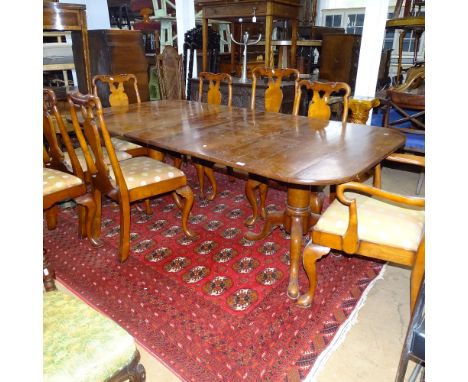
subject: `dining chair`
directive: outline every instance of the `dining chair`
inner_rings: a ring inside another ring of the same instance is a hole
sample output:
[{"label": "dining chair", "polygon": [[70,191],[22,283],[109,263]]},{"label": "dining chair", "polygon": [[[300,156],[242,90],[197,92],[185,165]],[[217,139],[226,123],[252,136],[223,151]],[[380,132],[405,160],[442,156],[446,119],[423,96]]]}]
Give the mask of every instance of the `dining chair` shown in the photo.
[{"label": "dining chair", "polygon": [[[351,90],[348,84],[341,82],[313,82],[306,80],[302,80],[297,82],[293,107],[293,115],[299,115],[299,111],[303,95],[312,93],[307,106],[307,117],[328,121],[331,117],[330,98],[334,95],[340,95],[340,99],[343,104],[341,119],[344,124],[347,120],[348,116],[348,103]],[[255,194],[255,189],[259,188],[260,200],[260,217],[266,218],[266,200],[268,188],[267,182],[249,177],[245,188],[246,196],[252,208],[252,216],[247,219],[245,223],[248,226],[253,225],[258,217],[257,198]],[[319,209],[321,204],[318,199],[314,198],[312,203],[318,203],[317,205],[311,205],[312,211],[320,213]],[[278,109],[277,102],[273,105]],[[332,191],[333,194],[333,187],[331,187]]]},{"label": "dining chair", "polygon": [[[65,156],[58,143],[52,115],[49,113],[48,108],[44,106],[43,111],[43,158],[43,211],[45,211],[47,227],[50,230],[55,229],[57,225],[57,204],[63,202],[70,200],[74,200],[78,206],[79,216],[79,233],[80,237],[87,237],[93,246],[97,246],[101,245],[97,234],[93,229],[94,220],[96,208],[92,194],[87,191],[87,189],[83,171],[74,150],[70,140],[64,140],[71,163],[72,171],[69,170],[64,160]],[[59,125],[61,133],[66,132],[63,125]]]},{"label": "dining chair", "polygon": [[[226,73],[220,73],[200,72],[198,75],[199,82],[198,97],[198,102],[202,102],[202,98],[209,104],[220,105],[222,102],[222,94],[220,88],[222,82],[226,84],[228,92],[226,104],[231,107],[232,101],[232,77]],[[206,199],[211,200],[215,198],[217,191],[217,186],[213,169],[214,164],[200,161],[195,159],[194,163],[196,169],[199,182],[201,196],[204,197],[204,176],[206,176],[210,182],[212,189],[212,194]],[[206,93],[206,97],[203,97],[204,93],[205,83],[208,83],[208,87]],[[232,169],[228,169],[228,172],[232,171]],[[230,179],[234,180],[231,176]]]},{"label": "dining chair", "polygon": [[[141,100],[138,88],[138,84],[136,76],[133,74],[124,74],[108,75],[100,74],[93,77],[92,82],[94,95],[98,97],[99,85],[100,83],[105,84],[109,87],[110,94],[108,100],[111,107],[118,106],[125,106],[129,105],[129,97],[125,90],[125,85],[127,84],[133,83],[133,88],[134,98],[139,105]],[[163,160],[164,156],[162,152],[152,149],[147,148],[129,141],[122,137],[111,137],[111,141],[115,149],[120,151],[124,151],[133,156],[147,155],[158,160]]]},{"label": "dining chair", "polygon": [[177,49],[172,46],[166,45],[162,53],[156,56],[156,71],[160,88],[161,99],[172,99],[181,100],[185,99],[185,86],[182,55],[178,54]]},{"label": "dining chair", "polygon": [[[65,166],[70,171],[72,171],[72,165],[70,157],[70,148],[74,147],[67,129],[66,128],[62,115],[58,107],[56,96],[53,90],[45,88],[43,90],[43,108],[47,110],[52,117],[51,123],[57,126],[55,130],[61,133],[54,139],[61,142],[57,143],[66,149],[63,153]],[[73,150],[77,157],[81,167],[85,175],[85,179],[88,180],[87,173],[87,164],[83,152],[79,146]],[[119,161],[130,159],[133,155],[121,150],[117,150],[116,154]],[[105,161],[109,164],[109,158],[105,155]]]},{"label": "dining chair", "polygon": [[[119,259],[122,263],[129,257],[130,229],[130,203],[166,193],[171,191],[176,204],[182,211],[182,228],[186,236],[193,238],[197,236],[188,229],[187,223],[194,199],[191,188],[187,184],[187,180],[185,174],[177,168],[146,156],[134,157],[123,162],[118,162],[106,125],[100,100],[95,95],[85,95],[75,92],[67,96],[74,128],[91,174],[94,198],[96,205],[96,231],[100,233],[101,209],[101,199],[103,194],[119,204],[120,212],[120,238]],[[110,168],[104,161],[103,152],[107,152],[110,162]],[[83,121],[83,131],[78,121],[78,113]],[[179,196],[185,199],[184,204]],[[103,141],[105,146],[100,146]]]},{"label": "dining chair", "polygon": [[303,264],[309,280],[309,290],[298,298],[298,305],[304,307],[311,306],[317,284],[316,261],[328,254],[332,249],[343,252],[348,255],[358,255],[374,259],[384,260],[411,268],[410,285],[410,308],[413,312],[425,269],[425,198],[405,196],[385,191],[379,188],[356,182],[349,182],[337,186],[337,197],[323,213],[310,232],[310,240],[303,250]]},{"label": "dining chair", "polygon": [[123,381],[144,382],[146,378],[144,366],[140,363],[140,355],[136,347],[134,338],[120,326],[109,318],[100,313],[78,298],[70,293],[57,289],[52,272],[44,249],[43,258],[43,279],[45,292],[43,294],[43,381],[49,382],[56,381],[97,381],[118,382]]}]

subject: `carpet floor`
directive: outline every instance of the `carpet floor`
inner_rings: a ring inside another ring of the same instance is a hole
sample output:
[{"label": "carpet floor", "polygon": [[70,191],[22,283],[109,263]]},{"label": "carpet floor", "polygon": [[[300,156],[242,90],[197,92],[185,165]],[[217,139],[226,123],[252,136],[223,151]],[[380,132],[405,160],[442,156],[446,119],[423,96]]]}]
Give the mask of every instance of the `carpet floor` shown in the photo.
[{"label": "carpet floor", "polygon": [[[148,216],[133,206],[131,213],[131,251],[129,259],[123,264],[118,263],[119,223],[118,205],[109,201],[103,202],[102,237],[105,245],[97,249],[90,246],[87,240],[77,238],[78,222],[76,208],[60,209],[57,229],[48,231],[44,223],[44,246],[57,278],[80,297],[121,325],[144,347],[185,381],[283,381],[290,368],[297,368],[303,379],[311,369],[316,359],[332,340],[340,327],[356,306],[365,289],[380,272],[382,265],[366,259],[333,253],[318,262],[318,285],[312,308],[300,309],[286,295],[289,261],[289,235],[279,228],[264,240],[253,242],[243,239],[246,228],[242,223],[251,211],[244,195],[244,180],[229,181],[226,175],[216,173],[219,194],[212,202],[196,198],[190,218],[190,228],[200,235],[195,241],[187,238],[181,229],[180,212],[169,194],[152,199],[153,214]],[[285,191],[269,188],[268,210],[283,210],[286,198]],[[195,194],[199,194],[193,166],[183,166]],[[302,269],[299,278],[302,291],[309,285]],[[260,222],[252,229],[257,232],[262,228]]]}]

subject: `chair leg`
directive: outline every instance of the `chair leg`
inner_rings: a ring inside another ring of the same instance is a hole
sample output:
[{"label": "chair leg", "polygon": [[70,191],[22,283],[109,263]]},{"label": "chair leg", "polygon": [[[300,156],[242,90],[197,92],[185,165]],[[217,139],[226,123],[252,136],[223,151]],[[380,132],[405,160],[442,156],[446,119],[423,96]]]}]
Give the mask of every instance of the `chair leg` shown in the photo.
[{"label": "chair leg", "polygon": [[261,183],[259,186],[260,202],[260,214],[263,219],[266,219],[267,214],[266,211],[266,200],[268,189],[268,185],[264,183]]},{"label": "chair leg", "polygon": [[316,261],[326,255],[330,252],[330,248],[317,245],[310,241],[304,249],[303,254],[303,264],[307,275],[309,280],[309,288],[308,292],[300,296],[297,302],[298,305],[302,307],[309,307],[312,303],[315,291],[317,281],[316,268]]},{"label": "chair leg", "polygon": [[419,176],[417,185],[416,190],[416,195],[420,195],[422,187],[423,183],[424,184],[425,177],[425,173],[426,172],[422,171]]},{"label": "chair leg", "polygon": [[[183,204],[182,211],[182,228],[187,237],[194,238],[198,237],[198,235],[189,230],[187,222],[193,205],[194,198],[193,193],[190,187],[186,185],[175,190],[175,193],[181,196],[185,199],[185,203]],[[179,197],[176,194],[175,198]]]},{"label": "chair leg", "polygon": [[233,174],[234,174],[234,171],[232,167],[227,167],[227,173],[229,177],[229,181],[232,182],[236,181],[235,180],[235,178]]},{"label": "chair leg", "polygon": [[212,200],[214,199],[217,193],[217,185],[213,170],[211,167],[203,166],[204,174],[205,174],[210,182],[212,189],[212,193],[207,199],[211,201]]},{"label": "chair leg", "polygon": [[410,280],[410,307],[411,313],[413,313],[416,303],[418,295],[425,272],[425,240],[423,240],[418,249],[413,266],[411,273]]},{"label": "chair leg", "polygon": [[182,164],[182,158],[178,157],[174,157],[174,167],[178,168],[179,169],[181,168]]},{"label": "chair leg", "polygon": [[58,209],[57,205],[55,205],[45,211],[46,221],[48,230],[52,230],[56,228],[57,224],[57,221]]},{"label": "chair leg", "polygon": [[204,170],[202,165],[198,163],[194,163],[194,164],[196,171],[200,189],[200,194],[203,199],[205,197],[204,192]]},{"label": "chair leg", "polygon": [[260,182],[249,178],[246,183],[245,186],[245,191],[246,197],[251,207],[252,211],[252,216],[246,219],[245,221],[245,225],[249,227],[249,226],[253,226],[258,217],[258,211],[257,200],[255,192],[255,188],[259,186]]},{"label": "chair leg", "polygon": [[381,165],[379,164],[375,166],[374,171],[373,183],[373,187],[381,189]]},{"label": "chair leg", "polygon": [[93,237],[100,237],[101,235],[101,224],[102,204],[101,206],[102,200],[101,201],[102,197],[101,191],[95,188],[93,191],[93,197],[95,205],[95,209],[96,209],[93,227]]},{"label": "chair leg", "polygon": [[164,159],[164,153],[160,151],[153,149],[149,149],[148,147],[147,151],[147,155],[151,158],[156,160],[163,161]]},{"label": "chair leg", "polygon": [[119,261],[122,263],[126,261],[129,255],[130,239],[130,205],[128,201],[121,200],[119,204],[120,208],[120,246]]},{"label": "chair leg", "polygon": [[330,188],[329,197],[329,203],[331,204],[336,198],[336,185],[330,185],[329,188]]},{"label": "chair leg", "polygon": [[[95,232],[93,228],[95,221],[96,209],[96,205],[94,199],[91,194],[88,193],[77,198],[75,198],[76,203],[80,206],[80,220],[83,220],[80,225],[82,226],[84,221],[86,236],[93,246],[98,247],[103,245],[99,238],[94,236]],[[80,227],[79,230],[80,236],[83,232],[83,227]]]}]

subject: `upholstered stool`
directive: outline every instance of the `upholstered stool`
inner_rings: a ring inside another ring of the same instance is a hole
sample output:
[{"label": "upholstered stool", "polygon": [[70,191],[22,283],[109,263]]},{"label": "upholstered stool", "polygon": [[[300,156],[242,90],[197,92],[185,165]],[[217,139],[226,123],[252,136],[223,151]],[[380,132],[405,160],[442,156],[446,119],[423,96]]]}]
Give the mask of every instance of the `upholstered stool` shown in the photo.
[{"label": "upholstered stool", "polygon": [[122,328],[75,297],[60,291],[52,291],[43,294],[43,380],[51,382],[120,381],[128,378],[132,381],[145,381],[145,369],[139,362],[140,357],[135,345],[134,339]]}]

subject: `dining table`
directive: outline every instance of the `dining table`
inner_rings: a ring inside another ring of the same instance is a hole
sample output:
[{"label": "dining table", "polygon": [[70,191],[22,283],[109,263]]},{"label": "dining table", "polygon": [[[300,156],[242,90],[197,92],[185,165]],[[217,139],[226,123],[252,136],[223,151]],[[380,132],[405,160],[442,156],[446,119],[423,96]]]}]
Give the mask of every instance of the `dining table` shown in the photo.
[{"label": "dining table", "polygon": [[160,100],[103,109],[103,115],[109,134],[122,136],[133,142],[155,149],[186,155],[204,161],[227,166],[247,173],[254,178],[275,180],[288,188],[285,211],[274,211],[267,214],[261,233],[246,232],[245,237],[249,240],[259,240],[264,238],[276,227],[282,225],[290,235],[290,265],[287,295],[294,300],[299,296],[298,276],[302,250],[303,235],[308,233],[320,216],[322,206],[319,192],[324,186],[341,184],[353,180],[357,175],[370,170],[405,143],[405,135],[392,129],[361,124],[336,121],[325,121],[302,116],[298,116],[183,100]]}]

